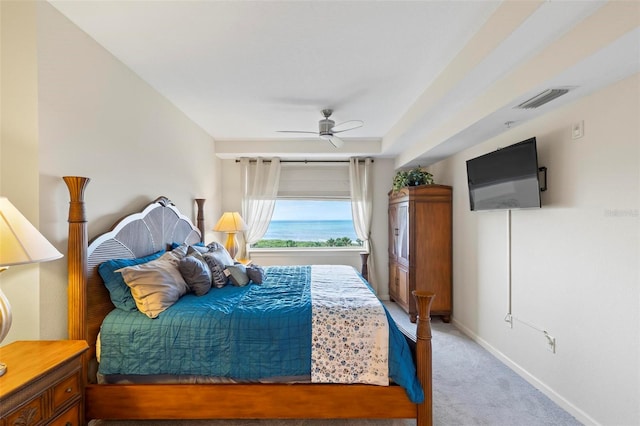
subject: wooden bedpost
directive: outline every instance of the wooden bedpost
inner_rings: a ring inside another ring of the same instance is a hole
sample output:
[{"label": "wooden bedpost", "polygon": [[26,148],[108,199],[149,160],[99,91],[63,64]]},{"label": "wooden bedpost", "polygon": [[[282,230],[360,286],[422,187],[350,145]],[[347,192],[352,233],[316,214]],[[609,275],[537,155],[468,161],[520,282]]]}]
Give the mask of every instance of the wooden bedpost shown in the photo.
[{"label": "wooden bedpost", "polygon": [[88,244],[87,227],[84,205],[84,190],[90,179],[85,177],[65,176],[63,178],[68,187],[70,198],[68,222],[69,222],[68,251],[67,255],[68,263],[68,338],[74,340],[87,340],[86,332],[87,328],[87,301],[86,296],[87,264],[86,249]]},{"label": "wooden bedpost", "polygon": [[430,322],[430,310],[432,301],[435,296],[435,293],[414,290],[412,293],[416,300],[418,312],[417,322],[416,343],[416,366],[419,380],[423,388],[425,398],[423,403],[418,405],[418,410],[417,417],[418,421],[417,426],[430,426],[433,424],[432,379],[432,351],[431,342],[432,336]]},{"label": "wooden bedpost", "polygon": [[204,218],[204,212],[203,207],[206,199],[198,198],[196,199],[195,199],[197,206],[197,216],[196,218],[197,222],[197,226],[201,234],[201,238],[200,240],[203,244],[205,239]]}]

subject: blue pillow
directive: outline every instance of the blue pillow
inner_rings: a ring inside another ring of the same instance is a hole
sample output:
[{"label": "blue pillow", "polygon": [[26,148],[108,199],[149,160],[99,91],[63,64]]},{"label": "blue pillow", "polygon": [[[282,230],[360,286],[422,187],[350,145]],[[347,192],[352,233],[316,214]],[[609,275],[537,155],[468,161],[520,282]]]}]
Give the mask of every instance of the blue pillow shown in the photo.
[{"label": "blue pillow", "polygon": [[137,265],[151,261],[159,258],[166,250],[162,250],[145,257],[129,259],[113,259],[106,261],[99,265],[98,271],[104,282],[109,292],[111,300],[115,307],[127,311],[134,311],[138,309],[129,288],[126,284],[120,272],[114,272],[124,267]]}]

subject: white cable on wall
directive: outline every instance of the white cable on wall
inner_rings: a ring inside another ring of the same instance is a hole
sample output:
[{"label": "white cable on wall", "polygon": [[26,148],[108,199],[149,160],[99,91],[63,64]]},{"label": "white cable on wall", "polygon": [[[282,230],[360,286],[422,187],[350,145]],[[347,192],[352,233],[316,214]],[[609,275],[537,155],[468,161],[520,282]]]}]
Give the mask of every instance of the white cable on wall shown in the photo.
[{"label": "white cable on wall", "polygon": [[513,328],[513,322],[514,320],[544,334],[549,348],[554,354],[556,351],[556,347],[555,338],[548,333],[548,331],[529,322],[519,318],[513,315],[512,304],[512,221],[511,210],[507,210],[508,214],[507,220],[508,224],[508,237],[507,241],[508,255],[507,253],[508,261],[508,311],[503,320],[508,323],[510,328]]},{"label": "white cable on wall", "polygon": [[508,248],[507,260],[508,266],[508,311],[504,319],[513,328],[512,305],[512,241],[511,216],[511,209],[507,210],[508,220],[508,236],[507,240]]}]

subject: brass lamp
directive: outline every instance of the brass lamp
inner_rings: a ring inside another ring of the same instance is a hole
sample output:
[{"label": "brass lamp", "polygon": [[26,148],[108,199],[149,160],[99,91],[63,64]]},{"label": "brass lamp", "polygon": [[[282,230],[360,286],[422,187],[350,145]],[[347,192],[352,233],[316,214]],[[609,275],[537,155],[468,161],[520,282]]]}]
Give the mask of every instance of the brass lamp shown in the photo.
[{"label": "brass lamp", "polygon": [[246,224],[238,212],[225,212],[218,221],[213,230],[227,233],[227,239],[225,243],[225,247],[234,260],[238,250],[238,243],[236,237],[236,232],[241,232],[247,229],[247,225]]},{"label": "brass lamp", "polygon": [[[10,266],[48,261],[57,259],[63,256],[11,203],[6,197],[0,197],[0,272],[5,271]],[[8,333],[12,320],[11,308],[9,302],[0,289],[0,344]],[[7,368],[6,364],[0,362],[0,376],[4,375]]]}]

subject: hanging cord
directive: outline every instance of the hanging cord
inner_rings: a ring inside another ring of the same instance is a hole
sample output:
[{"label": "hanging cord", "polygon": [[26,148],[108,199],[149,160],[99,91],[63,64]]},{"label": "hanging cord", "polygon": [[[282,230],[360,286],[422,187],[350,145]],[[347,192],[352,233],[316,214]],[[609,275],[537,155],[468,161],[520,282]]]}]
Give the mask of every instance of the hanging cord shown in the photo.
[{"label": "hanging cord", "polygon": [[504,318],[504,322],[508,323],[510,328],[513,328],[513,322],[517,321],[522,324],[527,326],[536,331],[543,333],[547,341],[548,347],[553,353],[556,353],[556,343],[555,338],[548,333],[549,332],[533,324],[519,318],[513,315],[512,306],[512,221],[511,210],[508,210],[508,311]]},{"label": "hanging cord", "polygon": [[508,230],[507,228],[508,235],[508,245],[507,249],[508,253],[508,257],[507,261],[508,267],[508,311],[504,319],[505,322],[509,323],[510,327],[513,328],[512,303],[512,228],[511,211],[509,208],[508,213]]}]

